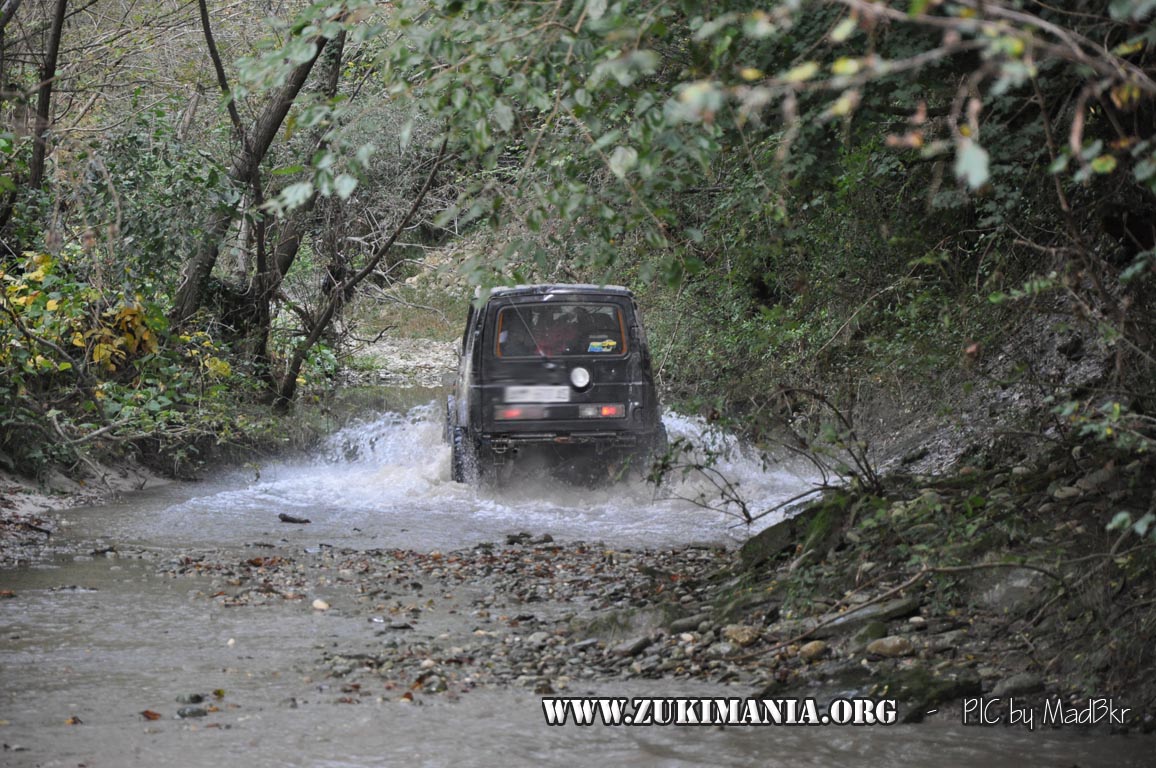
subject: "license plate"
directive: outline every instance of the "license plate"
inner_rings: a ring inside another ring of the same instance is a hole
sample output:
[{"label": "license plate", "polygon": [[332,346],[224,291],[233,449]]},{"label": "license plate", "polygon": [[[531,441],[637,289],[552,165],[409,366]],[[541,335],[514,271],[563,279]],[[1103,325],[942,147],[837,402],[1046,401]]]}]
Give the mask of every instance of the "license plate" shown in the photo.
[{"label": "license plate", "polygon": [[567,386],[507,386],[505,390],[505,403],[560,403],[569,402],[571,389]]}]

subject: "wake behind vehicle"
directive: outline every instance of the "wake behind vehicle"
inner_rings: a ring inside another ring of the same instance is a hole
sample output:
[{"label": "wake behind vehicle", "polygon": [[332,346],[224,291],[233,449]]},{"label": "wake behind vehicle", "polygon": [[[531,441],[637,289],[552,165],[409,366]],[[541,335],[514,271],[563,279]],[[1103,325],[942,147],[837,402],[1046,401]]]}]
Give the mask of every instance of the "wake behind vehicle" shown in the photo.
[{"label": "wake behind vehicle", "polygon": [[553,473],[575,479],[596,480],[617,475],[632,463],[638,466],[666,448],[666,434],[661,421],[650,355],[637,306],[631,292],[624,287],[550,284],[495,288],[481,307],[471,304],[462,340],[455,388],[447,402],[446,438],[452,447],[452,478],[459,483],[501,480],[517,463],[542,462]]}]

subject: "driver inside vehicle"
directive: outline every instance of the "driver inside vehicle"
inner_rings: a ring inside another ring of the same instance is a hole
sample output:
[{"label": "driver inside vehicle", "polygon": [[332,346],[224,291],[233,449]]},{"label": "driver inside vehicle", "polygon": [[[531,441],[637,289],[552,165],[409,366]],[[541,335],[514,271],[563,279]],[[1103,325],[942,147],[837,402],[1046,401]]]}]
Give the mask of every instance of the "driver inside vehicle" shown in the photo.
[{"label": "driver inside vehicle", "polygon": [[559,314],[553,317],[549,327],[538,337],[538,348],[540,353],[549,356],[555,356],[579,352],[584,341],[593,329],[593,321],[588,310],[580,306],[568,306],[562,308]]}]

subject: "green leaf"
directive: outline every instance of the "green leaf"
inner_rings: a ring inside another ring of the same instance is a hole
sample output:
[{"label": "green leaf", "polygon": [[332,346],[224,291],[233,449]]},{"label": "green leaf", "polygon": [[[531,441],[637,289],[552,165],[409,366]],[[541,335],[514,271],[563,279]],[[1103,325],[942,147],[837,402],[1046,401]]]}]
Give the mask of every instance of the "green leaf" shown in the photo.
[{"label": "green leaf", "polygon": [[280,195],[282,203],[286,208],[291,209],[298,207],[308,201],[312,195],[315,187],[311,181],[304,181],[290,185],[283,190]]},{"label": "green leaf", "polygon": [[628,172],[636,166],[638,161],[638,152],[634,148],[625,146],[617,146],[609,158],[609,168],[614,175],[621,179],[625,178]]},{"label": "green leaf", "polygon": [[1097,157],[1091,163],[1092,170],[1099,174],[1108,174],[1115,170],[1117,166],[1117,161],[1115,157],[1111,155],[1105,154]]},{"label": "green leaf", "polygon": [[512,129],[514,122],[514,114],[512,108],[503,100],[499,99],[495,104],[493,113],[495,121],[501,131],[508,132]]},{"label": "green leaf", "polygon": [[930,3],[930,0],[911,0],[909,5],[908,16],[913,18],[923,14],[926,10]]},{"label": "green leaf", "polygon": [[990,177],[989,160],[989,154],[971,139],[965,138],[958,144],[956,161],[954,169],[957,178],[965,180],[970,188],[977,189],[987,182]]},{"label": "green leaf", "polygon": [[357,179],[350,175],[342,173],[334,181],[334,188],[336,193],[340,199],[345,200],[351,196],[358,184]]}]

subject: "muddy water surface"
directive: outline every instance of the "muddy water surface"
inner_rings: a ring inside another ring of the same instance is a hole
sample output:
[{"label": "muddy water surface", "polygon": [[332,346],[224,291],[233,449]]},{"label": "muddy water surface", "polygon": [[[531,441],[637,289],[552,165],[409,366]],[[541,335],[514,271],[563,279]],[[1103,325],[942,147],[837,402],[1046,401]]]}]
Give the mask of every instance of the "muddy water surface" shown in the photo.
[{"label": "muddy water surface", "polygon": [[[467,766],[597,764],[631,766],[908,765],[912,766],[1151,765],[1153,740],[1010,728],[966,728],[950,723],[878,728],[547,727],[538,694],[519,687],[484,687],[406,700],[399,690],[346,690],[319,669],[318,657],[333,648],[365,648],[382,641],[363,611],[342,609],[352,601],[348,585],[310,581],[308,598],[234,607],[205,597],[229,585],[213,575],[171,578],[164,566],[191,556],[230,559],[315,553],[329,548],[455,550],[523,531],[620,549],[675,546],[689,543],[732,544],[745,534],[733,517],[670,498],[658,498],[641,482],[592,492],[534,478],[504,492],[479,492],[450,483],[439,412],[429,404],[358,423],[339,432],[313,458],[242,469],[208,483],[170,485],[135,494],[109,506],[66,511],[65,541],[53,557],[35,566],[0,573],[0,587],[17,595],[0,603],[0,766],[365,766],[392,765]],[[764,471],[757,460],[736,447],[721,465],[757,510],[805,490],[807,478],[783,469]],[[722,684],[627,680],[575,682],[572,695],[668,696],[745,696],[750,688]],[[668,417],[671,434],[698,434],[702,427],[687,419]],[[707,489],[691,478],[663,495],[693,497]],[[313,521],[300,527],[279,522],[281,512]],[[207,710],[204,717],[177,718],[188,705]],[[192,692],[209,695],[199,705],[177,700]],[[328,612],[311,609],[314,596],[333,603]]]}]

